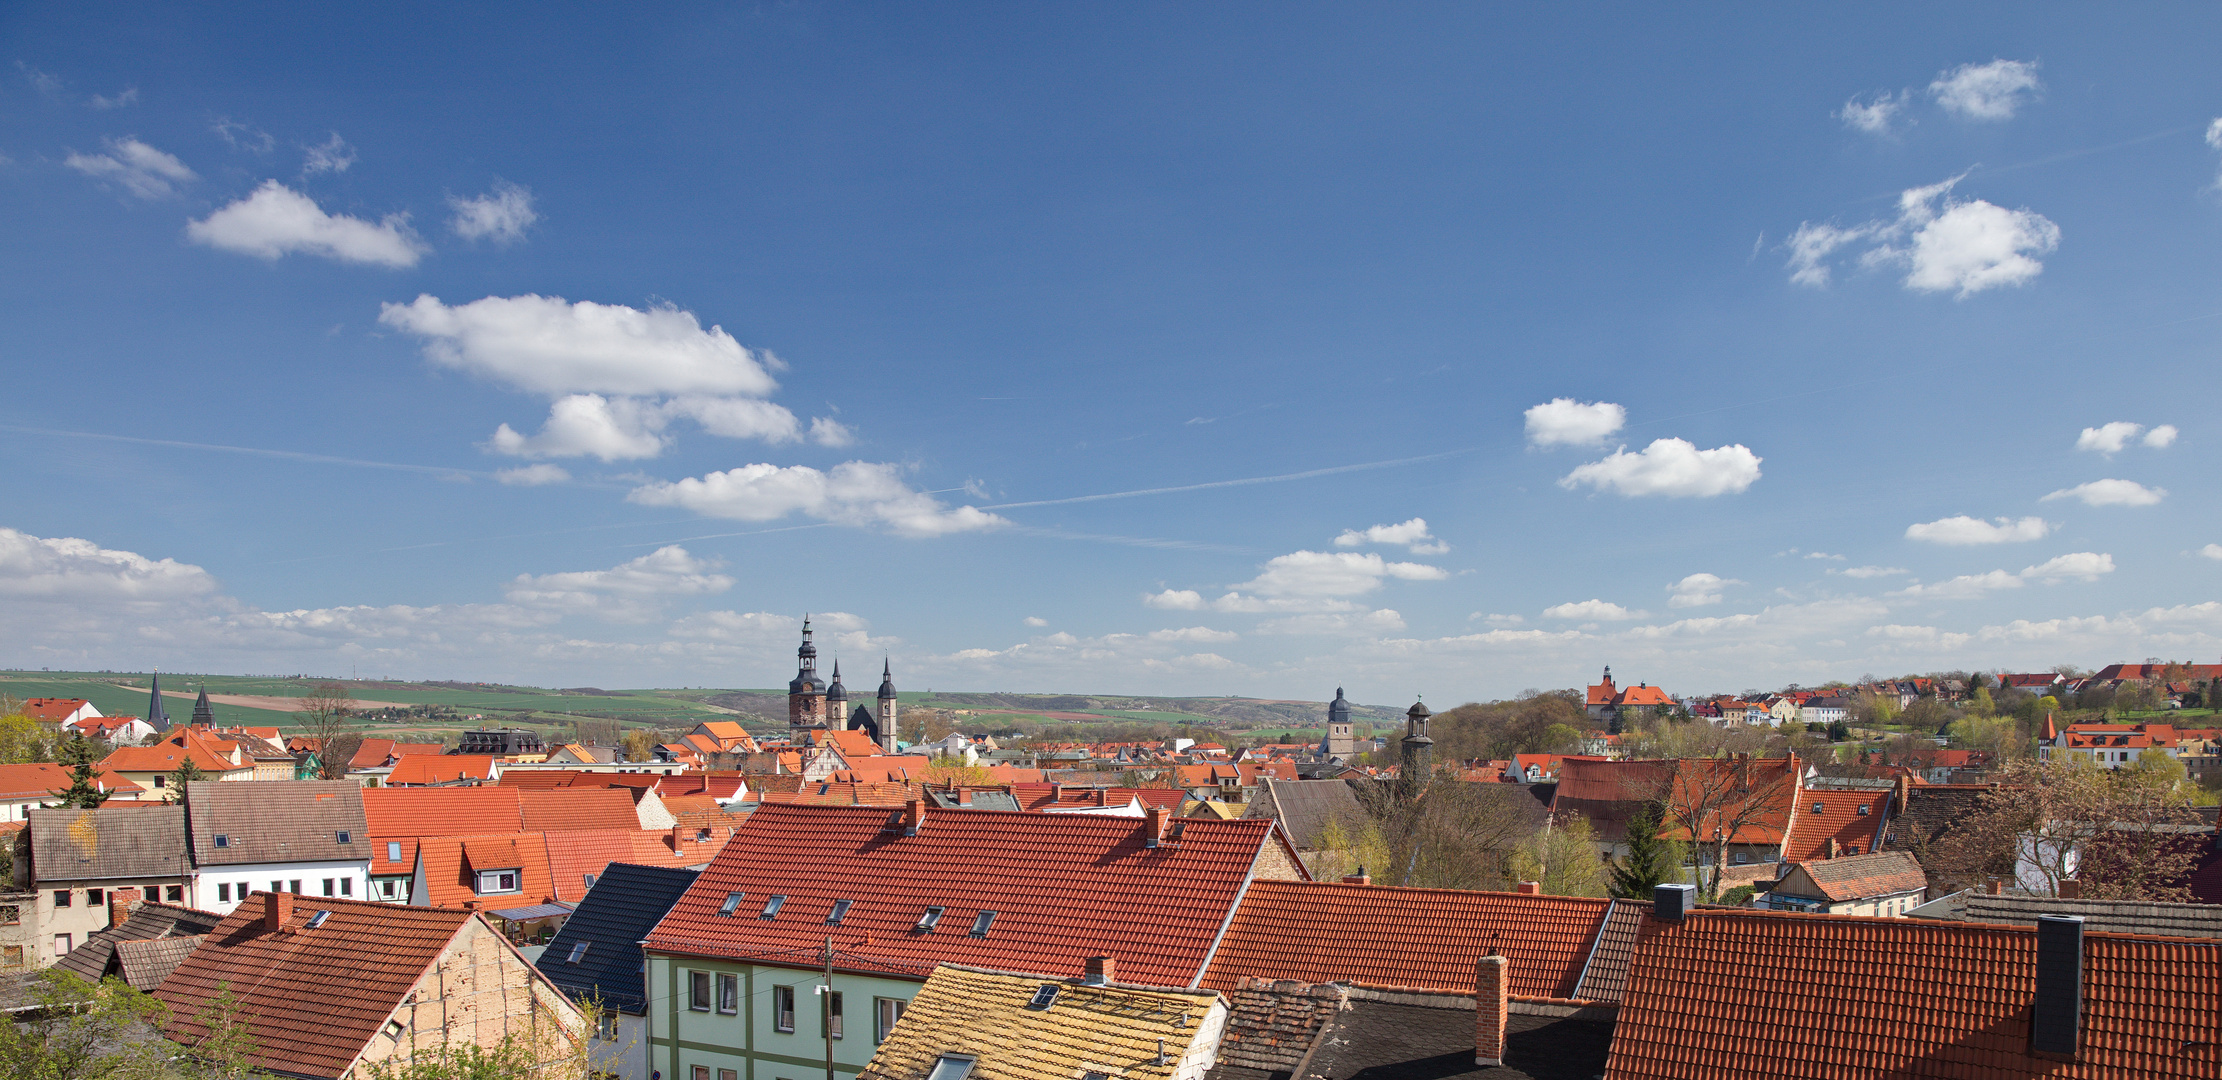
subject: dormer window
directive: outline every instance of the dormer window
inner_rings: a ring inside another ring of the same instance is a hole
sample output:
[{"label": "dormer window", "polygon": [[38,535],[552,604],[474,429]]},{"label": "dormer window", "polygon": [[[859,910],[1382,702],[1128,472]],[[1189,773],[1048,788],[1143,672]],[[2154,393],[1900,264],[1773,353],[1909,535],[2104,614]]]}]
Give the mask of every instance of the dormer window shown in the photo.
[{"label": "dormer window", "polygon": [[837,899],[825,921],[829,925],[836,925],[842,922],[853,903],[851,899]]},{"label": "dormer window", "polygon": [[476,891],[480,894],[492,894],[515,893],[522,891],[520,868],[482,871],[476,875],[477,881]]},{"label": "dormer window", "polygon": [[928,906],[914,926],[915,930],[930,933],[934,930],[945,911],[945,907],[935,906]]},{"label": "dormer window", "polygon": [[729,892],[720,906],[717,913],[722,916],[731,916],[745,897],[745,892]]}]

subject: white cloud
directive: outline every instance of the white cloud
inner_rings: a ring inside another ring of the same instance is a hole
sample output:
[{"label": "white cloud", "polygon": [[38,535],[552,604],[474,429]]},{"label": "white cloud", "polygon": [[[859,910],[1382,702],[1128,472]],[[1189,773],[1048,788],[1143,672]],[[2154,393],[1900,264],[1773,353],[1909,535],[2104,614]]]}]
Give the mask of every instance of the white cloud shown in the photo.
[{"label": "white cloud", "polygon": [[306,147],[302,176],[306,177],[325,172],[344,173],[358,160],[356,150],[334,131],[327,141],[319,145]]},{"label": "white cloud", "polygon": [[446,202],[454,213],[449,222],[450,230],[466,240],[490,240],[498,244],[508,244],[522,239],[526,229],[539,220],[530,189],[498,179],[487,194],[469,198],[450,195]]},{"label": "white cloud", "polygon": [[[2205,141],[2211,147],[2222,150],[2222,118],[2218,118],[2210,122],[2205,133]],[[2212,187],[2222,188],[2222,176],[2218,176],[2217,181]]]},{"label": "white cloud", "polygon": [[1152,594],[1144,594],[1143,601],[1146,606],[1163,610],[1203,610],[1206,604],[1199,591],[1167,589],[1161,592]]},{"label": "white cloud", "polygon": [[1512,627],[1524,624],[1526,620],[1523,615],[1516,614],[1486,613],[1476,612],[1470,618],[1481,619],[1494,627]]},{"label": "white cloud", "polygon": [[139,102],[140,92],[136,87],[128,87],[112,97],[95,94],[89,96],[87,104],[97,110],[109,110],[131,106]]},{"label": "white cloud", "polygon": [[1876,135],[1890,135],[1893,121],[1906,105],[1907,94],[1903,91],[1893,92],[1881,91],[1864,99],[1857,96],[1849,99],[1841,109],[1832,115],[1853,130]]},{"label": "white cloud", "polygon": [[1829,573],[1857,579],[1867,579],[1881,577],[1903,575],[1910,572],[1903,568],[1889,567],[1874,565],[1867,565],[1839,570],[1832,568]]},{"label": "white cloud", "polygon": [[850,427],[826,417],[817,417],[812,419],[809,430],[809,437],[812,442],[828,447],[837,448],[851,446],[855,441],[855,435]]},{"label": "white cloud", "polygon": [[2135,438],[2144,431],[2143,425],[2135,422],[2116,421],[2107,423],[2097,428],[2086,428],[2082,430],[2075,444],[2077,450],[2098,452],[2102,454],[2111,455],[2122,450],[2128,441]]},{"label": "white cloud", "polygon": [[1209,602],[1209,609],[1225,613],[1249,614],[1286,613],[1350,613],[1364,610],[1363,605],[1347,600],[1313,596],[1262,597],[1231,591]]},{"label": "white cloud", "polygon": [[2156,449],[2168,447],[2176,441],[2179,435],[2178,429],[2174,425],[2158,425],[2147,433],[2142,441],[2145,446]]},{"label": "white cloud", "polygon": [[1657,439],[1639,453],[1630,454],[1624,447],[1604,459],[1579,466],[1558,482],[1562,487],[1572,489],[1583,484],[1629,496],[1707,497],[1743,492],[1760,477],[1761,458],[1740,444],[1702,451],[1681,438]]},{"label": "white cloud", "polygon": [[661,548],[607,570],[563,572],[540,575],[520,574],[505,586],[505,597],[513,604],[598,612],[607,617],[638,620],[656,614],[661,600],[672,597],[721,593],[731,587],[736,579],[716,571],[723,565],[718,560],[697,558],[678,545]]},{"label": "white cloud", "polygon": [[666,415],[692,417],[707,433],[730,438],[753,438],[776,444],[799,441],[802,436],[801,424],[791,412],[782,406],[755,398],[685,395],[671,400],[664,408]]},{"label": "white cloud", "polygon": [[746,349],[717,325],[705,331],[693,314],[670,306],[642,309],[528,294],[514,297],[491,296],[454,307],[424,293],[409,304],[382,304],[380,323],[425,339],[424,353],[435,362],[538,394],[594,393],[637,396],[692,395],[721,396],[764,396],[778,389],[763,358]]},{"label": "white cloud", "polygon": [[2145,486],[2133,481],[2117,479],[2103,479],[2055,491],[2043,497],[2039,501],[2051,501],[2070,498],[2077,499],[2089,506],[2149,506],[2161,502],[2167,495],[2166,489]]},{"label": "white cloud", "polygon": [[105,140],[106,152],[89,155],[70,152],[64,160],[66,166],[94,178],[118,184],[133,195],[143,199],[159,199],[175,194],[176,186],[196,180],[196,174],[176,157],[152,147],[133,137]]},{"label": "white cloud", "polygon": [[2042,89],[2037,75],[2038,62],[1997,59],[1985,64],[1965,64],[1941,73],[1929,86],[1930,94],[1948,111],[1968,119],[1998,121],[2010,119],[2021,106],[2035,100]]},{"label": "white cloud", "polygon": [[681,507],[706,516],[751,521],[771,521],[797,513],[835,524],[856,527],[882,527],[903,536],[926,537],[996,528],[1010,523],[1005,518],[970,507],[951,508],[903,483],[900,466],[851,460],[825,472],[806,466],[749,465],[672,482],[654,482],[635,489],[626,498],[641,505]]},{"label": "white cloud", "polygon": [[1844,561],[1847,557],[1840,554],[1834,554],[1816,551],[1807,553],[1802,557],[1809,560],[1823,560]]},{"label": "white cloud", "polygon": [[1415,554],[1433,555],[1447,552],[1449,547],[1432,536],[1424,519],[1417,517],[1399,524],[1378,524],[1363,530],[1347,529],[1335,539],[1335,544],[1340,547],[1355,547],[1370,543],[1375,544],[1403,545]]},{"label": "white cloud", "polygon": [[538,434],[527,437],[503,422],[490,439],[489,448],[504,455],[531,458],[594,456],[604,461],[644,459],[660,455],[667,442],[660,432],[666,420],[661,409],[629,398],[608,399],[596,394],[574,394],[559,399],[552,404],[548,418]]},{"label": "white cloud", "polygon": [[1361,595],[1378,589],[1387,577],[1409,580],[1443,580],[1449,576],[1443,569],[1425,564],[1387,561],[1377,554],[1302,550],[1270,559],[1255,580],[1234,587],[1271,597],[1335,597]]},{"label": "white cloud", "polygon": [[2198,553],[2204,557],[2215,560],[2222,561],[2222,544],[2210,543],[2203,546]]},{"label": "white cloud", "polygon": [[340,261],[400,268],[414,266],[427,249],[406,226],[407,214],[390,214],[376,225],[351,216],[326,214],[312,199],[270,179],[247,196],[187,225],[187,238],[204,245],[275,261],[287,253],[315,254]]},{"label": "white cloud", "polygon": [[1029,627],[1041,628],[1049,625],[1048,621],[1039,617],[1028,616],[1023,620],[1023,624]]},{"label": "white cloud", "polygon": [[216,581],[204,568],[168,559],[151,560],[134,552],[101,548],[91,541],[78,538],[43,538],[0,526],[0,596],[16,599],[98,604],[127,601],[159,601],[201,596],[215,591]]},{"label": "white cloud", "polygon": [[495,473],[495,479],[502,484],[516,486],[537,486],[567,482],[572,478],[567,471],[556,465],[546,463],[501,470]]},{"label": "white cloud", "polygon": [[2040,564],[2025,568],[2021,576],[2026,579],[2039,580],[2049,584],[2067,580],[2096,581],[2100,576],[2114,572],[2115,566],[2109,553],[2078,552],[2059,556]]},{"label": "white cloud", "polygon": [[211,129],[231,147],[265,155],[274,149],[275,141],[268,133],[243,123],[233,121],[227,118],[218,118]]},{"label": "white cloud", "polygon": [[1625,424],[1626,412],[1621,405],[1608,402],[1583,403],[1571,398],[1557,398],[1527,409],[1524,414],[1527,437],[1531,446],[1544,447],[1561,445],[1584,446],[1601,445]]},{"label": "white cloud", "polygon": [[1931,522],[1909,525],[1904,535],[1909,539],[1953,546],[1963,546],[2034,541],[2050,534],[2051,525],[2040,517],[2026,517],[2016,520],[2000,517],[1993,523],[1963,515],[1958,515]]},{"label": "white cloud", "polygon": [[1150,632],[1147,636],[1151,641],[1209,644],[1231,642],[1239,639],[1240,634],[1230,631],[1223,631],[1200,626],[1175,629],[1162,629]]},{"label": "white cloud", "polygon": [[1667,587],[1670,594],[1668,602],[1670,607],[1686,607],[1707,606],[1721,602],[1723,598],[1722,588],[1729,585],[1740,585],[1745,583],[1735,579],[1725,579],[1713,574],[1700,572],[1691,574],[1674,584]]},{"label": "white cloud", "polygon": [[1392,609],[1377,610],[1352,613],[1316,613],[1296,615],[1262,621],[1256,628],[1257,634],[1285,636],[1330,636],[1375,635],[1403,630],[1407,626],[1400,613]]},{"label": "white cloud", "polygon": [[1943,582],[1924,585],[1916,584],[1890,594],[1905,598],[1959,600],[1979,598],[1993,591],[2021,588],[2024,583],[2021,577],[2002,570],[1996,570],[1983,574],[1958,576]]},{"label": "white cloud", "polygon": [[1642,613],[1629,610],[1623,606],[1598,599],[1565,603],[1546,608],[1542,613],[1547,618],[1584,621],[1624,621],[1642,617]]},{"label": "white cloud", "polygon": [[1895,624],[1885,624],[1872,627],[1865,631],[1866,636],[1882,638],[1893,646],[1958,649],[1972,639],[1970,634],[1947,632],[1935,627]]},{"label": "white cloud", "polygon": [[2009,210],[1982,200],[1955,201],[1949,194],[1964,175],[1900,193],[1898,218],[1847,227],[1803,222],[1788,241],[1790,278],[1794,283],[1823,288],[1831,281],[1830,258],[1855,244],[1872,244],[1857,260],[1862,267],[1903,266],[1907,272],[1901,284],[1917,292],[1955,291],[1959,299],[1990,288],[2024,284],[2043,272],[2040,257],[2058,248],[2060,228],[2041,215],[2029,210]]}]

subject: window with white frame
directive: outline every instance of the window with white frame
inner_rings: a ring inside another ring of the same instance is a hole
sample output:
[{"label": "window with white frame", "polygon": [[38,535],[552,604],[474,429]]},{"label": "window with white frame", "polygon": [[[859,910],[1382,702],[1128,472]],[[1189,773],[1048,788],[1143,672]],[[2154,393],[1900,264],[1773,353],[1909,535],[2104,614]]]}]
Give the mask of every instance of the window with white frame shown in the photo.
[{"label": "window with white frame", "polygon": [[521,880],[521,871],[517,869],[480,871],[477,875],[477,892],[481,894],[515,893],[522,891]]}]

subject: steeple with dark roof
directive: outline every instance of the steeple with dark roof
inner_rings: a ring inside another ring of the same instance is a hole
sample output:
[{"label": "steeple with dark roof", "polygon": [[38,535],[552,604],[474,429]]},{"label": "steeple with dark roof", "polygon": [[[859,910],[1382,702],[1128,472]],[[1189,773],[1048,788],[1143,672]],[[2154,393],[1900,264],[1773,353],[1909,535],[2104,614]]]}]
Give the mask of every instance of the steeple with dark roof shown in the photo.
[{"label": "steeple with dark roof", "polygon": [[144,720],[147,724],[158,732],[163,732],[169,729],[172,722],[163,705],[159,680],[159,673],[155,672],[152,677],[149,702]]},{"label": "steeple with dark roof", "polygon": [[204,686],[200,688],[194,707],[191,722],[196,727],[212,728],[216,725],[210,701]]},{"label": "steeple with dark roof", "polygon": [[798,671],[788,688],[790,731],[825,726],[827,719],[825,704],[825,684],[818,679],[815,672],[817,651],[812,640],[811,620],[806,616],[802,629],[802,641],[797,651]]},{"label": "steeple with dark roof", "polygon": [[875,729],[875,741],[879,743],[884,753],[893,755],[897,750],[897,723],[899,708],[896,689],[892,683],[891,660],[883,657],[883,678],[877,692],[878,711]]}]

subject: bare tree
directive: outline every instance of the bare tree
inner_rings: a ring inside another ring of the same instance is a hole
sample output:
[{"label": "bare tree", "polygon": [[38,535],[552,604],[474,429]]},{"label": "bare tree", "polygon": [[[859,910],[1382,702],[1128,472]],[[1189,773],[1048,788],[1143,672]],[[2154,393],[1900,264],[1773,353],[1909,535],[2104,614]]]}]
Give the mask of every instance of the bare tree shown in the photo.
[{"label": "bare tree", "polygon": [[319,775],[325,779],[340,779],[346,777],[350,761],[361,748],[363,737],[353,718],[355,702],[347,688],[339,682],[320,682],[300,701],[303,733],[312,740],[320,765]]},{"label": "bare tree", "polygon": [[1699,866],[1699,890],[1707,896],[1716,895],[1722,871],[1726,866],[1731,845],[1778,845],[1789,818],[1799,767],[1795,757],[1754,759],[1746,753],[1722,758],[1685,758],[1671,763],[1671,771],[1649,773],[1629,772],[1630,799],[1639,803],[1655,803],[1660,809],[1666,837],[1689,844]]},{"label": "bare tree", "polygon": [[2212,829],[2202,824],[2177,773],[2163,768],[2102,769],[2082,760],[2070,762],[2015,762],[2001,770],[2001,782],[1955,830],[1938,840],[1931,856],[1938,879],[1963,885],[1991,877],[2008,877],[2034,892],[2057,896],[2062,882],[2073,879],[2084,898],[2177,901],[2191,898],[2185,884]]},{"label": "bare tree", "polygon": [[1375,881],[1389,884],[1460,889],[1505,889],[1514,879],[1513,854],[1531,844],[1547,817],[1524,786],[1466,782],[1457,778],[1456,770],[1444,766],[1413,796],[1402,795],[1397,784],[1376,784],[1359,787],[1358,794],[1372,828],[1377,831],[1384,866],[1369,868]]}]

